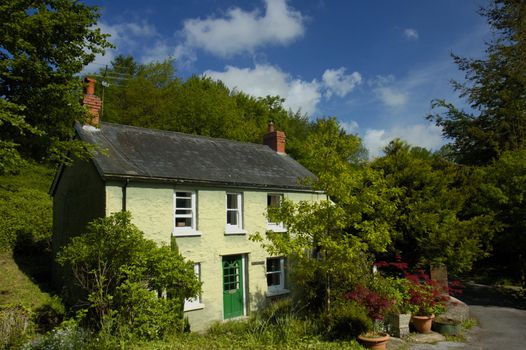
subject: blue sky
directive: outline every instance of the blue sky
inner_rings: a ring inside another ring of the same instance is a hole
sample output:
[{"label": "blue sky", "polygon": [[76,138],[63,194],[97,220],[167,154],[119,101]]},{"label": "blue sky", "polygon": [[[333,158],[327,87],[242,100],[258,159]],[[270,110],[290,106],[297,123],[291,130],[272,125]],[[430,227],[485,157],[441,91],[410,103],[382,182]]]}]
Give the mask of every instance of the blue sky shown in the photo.
[{"label": "blue sky", "polygon": [[412,144],[434,149],[444,144],[439,129],[424,119],[431,111],[431,100],[440,97],[462,106],[449,84],[450,80],[463,78],[450,57],[451,51],[462,56],[482,57],[485,47],[484,42],[492,38],[484,18],[476,12],[487,0],[348,0],[267,0],[223,1],[215,0],[161,1],[116,0],[108,1],[88,0],[87,4],[100,6],[102,15],[98,24],[104,32],[109,33],[116,48],[97,58],[87,70],[99,69],[118,54],[130,54],[143,63],[174,57],[177,75],[185,79],[192,75],[205,75],[221,80],[228,86],[256,96],[279,95],[286,99],[286,107],[304,112],[311,117],[336,116],[347,130],[360,135],[373,157],[394,137],[401,137]]}]

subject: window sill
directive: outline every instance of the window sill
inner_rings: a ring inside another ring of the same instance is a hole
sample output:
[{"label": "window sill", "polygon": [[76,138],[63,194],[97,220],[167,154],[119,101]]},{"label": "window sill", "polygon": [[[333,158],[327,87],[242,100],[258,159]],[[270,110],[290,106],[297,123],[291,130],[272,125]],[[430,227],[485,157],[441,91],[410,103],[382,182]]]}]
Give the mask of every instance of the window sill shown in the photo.
[{"label": "window sill", "polygon": [[268,297],[281,296],[279,295],[289,294],[290,292],[290,290],[286,289],[280,289],[282,290],[268,291],[266,292],[266,296]]},{"label": "window sill", "polygon": [[186,229],[175,229],[172,231],[172,235],[176,237],[195,237],[200,236],[203,234],[201,232],[190,228]]},{"label": "window sill", "polygon": [[248,232],[246,230],[239,228],[226,228],[224,234],[227,235],[246,235]]},{"label": "window sill", "polygon": [[201,303],[193,305],[189,305],[189,306],[184,308],[184,312],[191,311],[200,310],[205,308],[205,305]]},{"label": "window sill", "polygon": [[287,229],[282,226],[268,224],[267,227],[267,231],[271,231],[281,233],[287,232]]}]

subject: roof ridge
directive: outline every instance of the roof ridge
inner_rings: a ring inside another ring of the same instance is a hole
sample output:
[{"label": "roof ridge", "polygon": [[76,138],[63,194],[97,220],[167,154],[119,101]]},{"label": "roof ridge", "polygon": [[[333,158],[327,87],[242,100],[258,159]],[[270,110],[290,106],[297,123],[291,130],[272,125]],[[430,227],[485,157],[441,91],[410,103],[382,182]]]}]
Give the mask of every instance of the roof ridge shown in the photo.
[{"label": "roof ridge", "polygon": [[165,130],[154,128],[149,128],[141,127],[130,125],[114,123],[106,122],[101,122],[100,125],[107,125],[128,128],[133,129],[144,130],[148,132],[157,132],[165,134],[175,134],[190,138],[200,139],[233,143],[237,143],[259,147],[265,147],[272,151],[272,149],[267,146],[263,144],[245,141],[236,140],[218,137],[207,136],[203,135],[192,134],[169,130]]}]

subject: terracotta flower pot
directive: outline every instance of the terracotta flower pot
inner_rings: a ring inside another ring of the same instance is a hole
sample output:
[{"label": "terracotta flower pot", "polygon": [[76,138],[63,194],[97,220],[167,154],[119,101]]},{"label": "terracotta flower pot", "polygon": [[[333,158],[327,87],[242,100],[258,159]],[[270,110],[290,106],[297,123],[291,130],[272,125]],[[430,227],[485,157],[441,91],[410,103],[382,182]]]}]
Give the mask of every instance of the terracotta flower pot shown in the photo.
[{"label": "terracotta flower pot", "polygon": [[428,316],[421,316],[413,315],[411,319],[414,326],[419,333],[430,333],[431,331],[433,320],[435,317],[434,315]]},{"label": "terracotta flower pot", "polygon": [[368,334],[362,334],[364,335],[359,335],[357,339],[361,344],[369,349],[378,350],[386,350],[387,348],[387,344],[390,338],[391,337],[387,334],[383,334],[380,336],[372,336]]}]

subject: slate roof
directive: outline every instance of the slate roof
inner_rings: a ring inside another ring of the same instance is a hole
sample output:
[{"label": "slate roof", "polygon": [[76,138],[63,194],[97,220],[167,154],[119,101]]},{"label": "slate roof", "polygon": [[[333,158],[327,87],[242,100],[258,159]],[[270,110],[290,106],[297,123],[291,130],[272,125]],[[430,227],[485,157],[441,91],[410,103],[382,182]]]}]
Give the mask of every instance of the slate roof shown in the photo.
[{"label": "slate roof", "polygon": [[77,124],[76,130],[82,140],[99,146],[105,152],[100,152],[94,159],[95,164],[102,177],[107,180],[127,178],[148,181],[163,181],[195,184],[304,190],[310,189],[298,181],[300,178],[315,177],[312,173],[286,154],[277,153],[265,145],[192,135],[188,134],[135,127],[109,123],[101,123],[99,128]]}]

